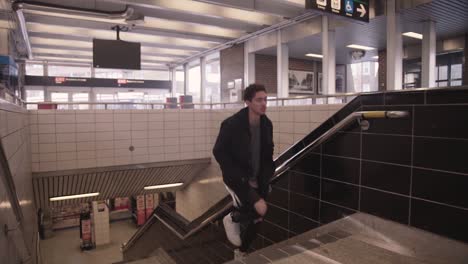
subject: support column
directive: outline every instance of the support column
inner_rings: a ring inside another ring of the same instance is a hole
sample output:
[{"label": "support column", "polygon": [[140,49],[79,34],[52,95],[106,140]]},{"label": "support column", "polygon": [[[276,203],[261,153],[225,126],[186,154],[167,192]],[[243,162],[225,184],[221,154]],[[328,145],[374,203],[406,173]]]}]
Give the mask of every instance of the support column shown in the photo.
[{"label": "support column", "polygon": [[436,56],[436,42],[435,21],[425,21],[423,27],[422,52],[422,61],[421,74],[422,72],[421,87],[426,88],[435,87],[435,78]]},{"label": "support column", "polygon": [[400,15],[396,13],[396,0],[387,0],[386,4],[387,16],[387,62],[386,83],[387,81],[386,90],[402,90],[402,43],[401,26]]},{"label": "support column", "polygon": [[[49,76],[48,66],[48,62],[46,61],[44,62],[43,63],[43,76]],[[92,68],[94,69],[93,66]],[[93,69],[92,71],[94,71]]]},{"label": "support column", "polygon": [[322,53],[323,57],[322,62],[322,86],[323,94],[335,94],[336,88],[336,54],[335,35],[335,31],[330,29],[329,25],[330,23],[330,18],[326,16],[322,16]]},{"label": "support column", "polygon": [[277,33],[277,98],[285,98],[289,97],[289,52],[287,44],[282,43],[281,30],[278,30]]},{"label": "support column", "polygon": [[43,86],[44,100],[46,102],[50,102],[51,100],[51,93],[48,91],[47,86]]},{"label": "support column", "polygon": [[201,80],[200,89],[201,89],[200,94],[200,103],[204,103],[206,102],[205,98],[206,88],[206,57],[201,57],[200,60],[200,82]]},{"label": "support column", "polygon": [[184,71],[184,95],[187,95],[189,84],[189,68],[188,63],[186,63],[183,65]]},{"label": "support column", "polygon": [[169,69],[170,73],[171,87],[171,93],[170,91],[171,97],[175,97],[176,95],[176,86],[177,88],[176,79],[176,68],[174,67]]},{"label": "support column", "polygon": [[[89,93],[89,97],[88,101],[91,103],[96,103],[97,101],[97,96],[95,90],[95,88],[91,87],[90,88]],[[89,107],[89,109],[96,109],[96,105],[92,104]]]},{"label": "support column", "polygon": [[244,86],[247,86],[256,82],[255,74],[255,53],[250,52],[249,47],[249,42],[246,42],[244,48]]}]

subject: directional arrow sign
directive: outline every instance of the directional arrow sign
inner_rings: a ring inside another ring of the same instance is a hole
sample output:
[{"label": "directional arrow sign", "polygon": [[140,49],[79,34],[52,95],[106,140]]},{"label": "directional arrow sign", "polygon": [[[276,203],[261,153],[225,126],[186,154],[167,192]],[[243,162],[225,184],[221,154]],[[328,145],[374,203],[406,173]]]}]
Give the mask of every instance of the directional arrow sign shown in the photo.
[{"label": "directional arrow sign", "polygon": [[360,14],[361,12],[360,17],[364,17],[366,14],[367,13],[365,8],[363,4],[360,4],[360,7],[357,8],[357,10]]},{"label": "directional arrow sign", "polygon": [[306,9],[312,9],[317,10],[322,13],[330,13],[337,16],[348,17],[346,18],[357,20],[364,22],[369,22],[369,15],[370,11],[369,0],[305,0],[306,6],[305,4]]}]

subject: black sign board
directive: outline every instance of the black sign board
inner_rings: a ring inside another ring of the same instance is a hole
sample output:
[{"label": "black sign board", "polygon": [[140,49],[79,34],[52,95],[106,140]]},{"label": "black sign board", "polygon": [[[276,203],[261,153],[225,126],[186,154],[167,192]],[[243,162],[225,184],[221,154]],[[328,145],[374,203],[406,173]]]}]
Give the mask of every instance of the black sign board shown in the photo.
[{"label": "black sign board", "polygon": [[25,85],[46,86],[78,87],[105,87],[116,88],[120,87],[125,88],[141,88],[164,89],[171,89],[171,81],[153,80],[144,80],[122,79],[89,78],[69,77],[54,77],[32,76],[25,76]]},{"label": "black sign board", "polygon": [[369,0],[306,0],[306,9],[314,9],[341,16],[346,17],[365,22],[369,22]]}]

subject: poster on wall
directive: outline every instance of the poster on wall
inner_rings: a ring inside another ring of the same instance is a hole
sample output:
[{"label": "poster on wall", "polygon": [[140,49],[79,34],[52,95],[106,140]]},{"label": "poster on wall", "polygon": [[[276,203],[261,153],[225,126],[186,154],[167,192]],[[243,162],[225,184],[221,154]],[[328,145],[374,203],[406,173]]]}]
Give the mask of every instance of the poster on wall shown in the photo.
[{"label": "poster on wall", "polygon": [[314,77],[314,72],[307,71],[291,70],[289,72],[289,92],[292,93],[314,94],[315,89],[314,82],[315,78]]}]

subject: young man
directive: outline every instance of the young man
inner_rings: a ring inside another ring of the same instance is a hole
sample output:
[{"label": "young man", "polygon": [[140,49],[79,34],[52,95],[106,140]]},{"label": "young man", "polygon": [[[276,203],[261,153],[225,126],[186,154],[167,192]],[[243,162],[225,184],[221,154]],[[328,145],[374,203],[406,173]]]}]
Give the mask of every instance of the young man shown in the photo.
[{"label": "young man", "polygon": [[[223,219],[227,237],[232,244],[240,248],[235,253],[236,258],[244,256],[256,236],[259,225],[267,211],[267,206],[265,199],[269,191],[269,181],[275,170],[273,159],[273,128],[272,123],[265,114],[267,102],[267,96],[265,86],[258,84],[251,84],[244,90],[244,100],[248,106],[222,122],[219,134],[213,150],[213,153],[221,168],[224,182],[233,199],[235,209]],[[241,222],[246,227],[241,234],[240,229]]]}]

